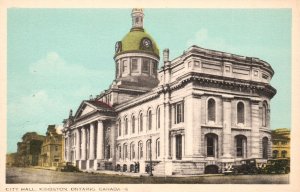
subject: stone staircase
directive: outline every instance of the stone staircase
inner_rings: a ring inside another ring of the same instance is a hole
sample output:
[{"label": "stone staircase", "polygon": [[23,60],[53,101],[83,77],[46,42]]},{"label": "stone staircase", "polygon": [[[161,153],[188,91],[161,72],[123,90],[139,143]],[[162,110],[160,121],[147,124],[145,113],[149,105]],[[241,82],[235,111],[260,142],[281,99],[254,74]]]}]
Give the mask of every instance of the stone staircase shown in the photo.
[{"label": "stone staircase", "polygon": [[153,168],[154,168],[153,173],[155,175],[165,175],[165,166],[164,162],[160,162],[156,164]]}]

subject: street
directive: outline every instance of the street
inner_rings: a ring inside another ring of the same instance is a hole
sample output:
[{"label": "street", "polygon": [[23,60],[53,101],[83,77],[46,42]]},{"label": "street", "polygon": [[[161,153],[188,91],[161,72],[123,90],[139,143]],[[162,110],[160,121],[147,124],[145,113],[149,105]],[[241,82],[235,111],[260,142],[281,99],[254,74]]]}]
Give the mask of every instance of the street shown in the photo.
[{"label": "street", "polygon": [[61,172],[49,170],[31,168],[9,167],[6,170],[6,183],[10,184],[13,183],[41,184],[58,183],[74,183],[79,184],[94,183],[94,184],[98,183],[107,184],[111,183],[118,184],[165,184],[163,183],[172,184],[289,184],[289,174],[269,175],[233,175],[229,176],[219,175],[194,176],[182,177],[151,177],[147,176],[135,177],[114,174],[92,173],[87,173],[81,172],[77,173],[69,172]]}]

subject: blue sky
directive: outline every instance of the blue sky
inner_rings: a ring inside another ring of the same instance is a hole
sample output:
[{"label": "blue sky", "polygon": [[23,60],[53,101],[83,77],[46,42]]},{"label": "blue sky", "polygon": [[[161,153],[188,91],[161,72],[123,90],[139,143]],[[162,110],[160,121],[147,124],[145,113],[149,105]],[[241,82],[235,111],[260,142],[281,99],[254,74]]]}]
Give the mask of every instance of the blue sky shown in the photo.
[{"label": "blue sky", "polygon": [[[21,9],[13,8],[8,10],[8,60],[7,64],[8,88],[8,121],[7,126],[8,142],[8,152],[14,152],[23,134],[29,131],[35,131],[44,135],[48,124],[61,124],[62,120],[68,116],[69,109],[76,111],[82,100],[88,99],[90,94],[97,95],[103,90],[108,88],[114,77],[114,63],[113,59],[115,42],[121,40],[131,27],[130,9]],[[275,72],[271,84],[276,88],[278,92],[271,102],[271,128],[285,127],[290,128],[291,124],[291,9],[145,9],[145,29],[156,41],[161,51],[165,48],[170,48],[171,59],[178,56],[191,45],[195,44],[201,47],[253,57],[257,57],[271,64]]]}]

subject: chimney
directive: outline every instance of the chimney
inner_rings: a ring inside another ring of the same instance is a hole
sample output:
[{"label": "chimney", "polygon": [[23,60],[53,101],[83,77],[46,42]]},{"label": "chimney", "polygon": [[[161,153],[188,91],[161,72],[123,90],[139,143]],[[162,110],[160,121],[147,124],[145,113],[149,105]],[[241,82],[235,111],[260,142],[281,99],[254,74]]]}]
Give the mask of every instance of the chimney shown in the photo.
[{"label": "chimney", "polygon": [[170,62],[169,61],[169,49],[164,49],[163,52],[163,59],[164,63]]}]

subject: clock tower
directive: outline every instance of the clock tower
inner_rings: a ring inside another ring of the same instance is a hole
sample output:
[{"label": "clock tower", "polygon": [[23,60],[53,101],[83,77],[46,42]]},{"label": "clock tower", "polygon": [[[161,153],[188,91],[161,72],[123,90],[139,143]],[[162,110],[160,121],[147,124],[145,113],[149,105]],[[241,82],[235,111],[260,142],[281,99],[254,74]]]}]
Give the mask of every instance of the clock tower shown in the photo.
[{"label": "clock tower", "polygon": [[144,30],[143,23],[144,17],[144,13],[143,9],[139,8],[134,8],[131,13],[132,21],[132,27],[129,32],[125,35],[121,41],[117,41],[115,45],[115,54],[114,58],[116,67],[115,82],[118,87],[122,88],[138,90],[148,91],[157,86],[158,85],[157,72],[158,65],[159,61],[159,50],[157,45],[153,38]]}]

